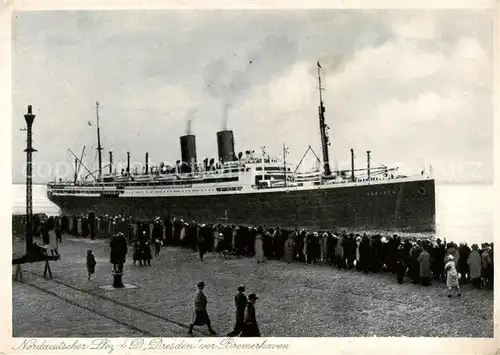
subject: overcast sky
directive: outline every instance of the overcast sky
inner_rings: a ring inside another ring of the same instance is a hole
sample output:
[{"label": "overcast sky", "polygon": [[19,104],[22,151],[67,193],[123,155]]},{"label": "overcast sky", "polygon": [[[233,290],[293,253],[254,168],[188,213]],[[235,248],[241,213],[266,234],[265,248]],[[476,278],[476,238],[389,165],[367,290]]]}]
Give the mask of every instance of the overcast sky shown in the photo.
[{"label": "overcast sky", "polygon": [[267,146],[269,152],[281,155],[283,142],[291,148],[288,160],[298,162],[310,144],[321,155],[317,112],[318,92],[316,60],[323,65],[326,115],[331,141],[331,165],[349,168],[350,148],[355,148],[357,166],[366,166],[366,150],[372,150],[372,163],[400,166],[402,172],[414,173],[431,163],[438,181],[493,181],[492,18],[488,11],[455,10],[409,11],[347,11],[331,10],[309,11],[56,11],[15,13],[13,21],[13,181],[24,181],[25,133],[21,132],[27,105],[32,104],[37,117],[34,124],[35,182],[53,180],[57,164],[73,164],[68,148],[79,154],[86,144],[85,164],[96,169],[95,101],[99,100],[103,161],[107,163],[109,150],[113,150],[116,163],[126,163],[126,151],[131,151],[132,160],[143,163],[146,150],[153,162],[180,160],[179,136],[186,133],[188,119],[192,119],[191,130],[197,136],[198,159],[216,157],[216,132],[224,126],[224,107],[229,106],[226,126],[234,131],[236,152]]}]

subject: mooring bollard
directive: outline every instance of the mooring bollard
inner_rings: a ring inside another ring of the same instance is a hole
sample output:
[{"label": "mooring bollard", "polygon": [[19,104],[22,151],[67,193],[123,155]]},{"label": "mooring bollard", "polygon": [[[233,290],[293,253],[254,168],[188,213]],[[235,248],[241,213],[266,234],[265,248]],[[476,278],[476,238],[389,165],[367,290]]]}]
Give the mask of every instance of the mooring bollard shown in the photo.
[{"label": "mooring bollard", "polygon": [[123,288],[125,287],[122,280],[123,274],[123,272],[121,272],[113,270],[113,288]]}]

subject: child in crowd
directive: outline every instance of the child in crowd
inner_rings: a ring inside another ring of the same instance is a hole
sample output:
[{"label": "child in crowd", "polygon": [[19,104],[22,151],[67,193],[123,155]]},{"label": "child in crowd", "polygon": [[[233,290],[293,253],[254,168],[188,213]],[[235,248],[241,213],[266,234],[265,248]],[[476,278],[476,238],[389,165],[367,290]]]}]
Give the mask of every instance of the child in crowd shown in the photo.
[{"label": "child in crowd", "polygon": [[445,269],[447,277],[448,297],[452,298],[452,290],[454,287],[457,291],[457,296],[460,297],[461,293],[459,283],[459,275],[456,269],[455,263],[453,255],[448,255],[447,260],[448,258],[448,261],[445,266]]},{"label": "child in crowd", "polygon": [[95,270],[96,262],[94,255],[92,254],[92,250],[88,250],[87,253],[87,258],[86,263],[88,274],[88,279],[90,282],[91,278],[91,275],[94,274]]}]

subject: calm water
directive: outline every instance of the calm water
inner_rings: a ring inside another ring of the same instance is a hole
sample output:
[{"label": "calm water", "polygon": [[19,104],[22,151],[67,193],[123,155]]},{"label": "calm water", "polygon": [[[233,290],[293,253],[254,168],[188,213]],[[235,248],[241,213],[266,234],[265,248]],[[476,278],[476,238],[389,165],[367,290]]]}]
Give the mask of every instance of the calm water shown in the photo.
[{"label": "calm water", "polygon": [[[458,242],[465,241],[469,243],[493,242],[493,185],[436,185],[436,237],[445,238]],[[42,185],[33,185],[33,208],[35,213],[59,214],[59,208],[46,198],[46,187]],[[13,214],[19,214],[25,213],[25,185],[12,185],[13,205]]]}]

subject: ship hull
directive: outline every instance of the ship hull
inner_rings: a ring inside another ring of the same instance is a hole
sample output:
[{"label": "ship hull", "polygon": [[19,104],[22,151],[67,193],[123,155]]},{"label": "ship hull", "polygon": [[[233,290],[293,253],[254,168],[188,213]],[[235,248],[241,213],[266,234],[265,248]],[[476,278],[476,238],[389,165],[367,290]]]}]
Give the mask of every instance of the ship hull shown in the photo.
[{"label": "ship hull", "polygon": [[202,223],[251,225],[269,227],[318,229],[348,228],[378,230],[394,230],[424,232],[431,232],[435,230],[435,183],[431,178],[413,181],[391,182],[373,185],[362,185],[326,188],[312,188],[307,190],[269,191],[256,193],[160,197],[91,197],[69,196],[48,196],[60,208],[64,215],[78,215],[93,211],[98,215],[116,215],[129,216],[139,219],[149,219],[159,216],[164,217],[169,215]]}]

